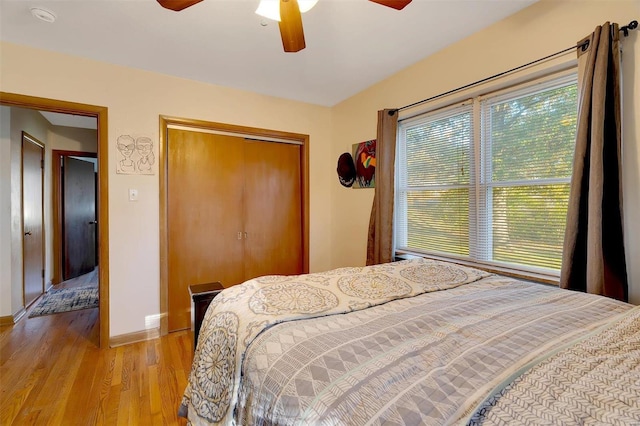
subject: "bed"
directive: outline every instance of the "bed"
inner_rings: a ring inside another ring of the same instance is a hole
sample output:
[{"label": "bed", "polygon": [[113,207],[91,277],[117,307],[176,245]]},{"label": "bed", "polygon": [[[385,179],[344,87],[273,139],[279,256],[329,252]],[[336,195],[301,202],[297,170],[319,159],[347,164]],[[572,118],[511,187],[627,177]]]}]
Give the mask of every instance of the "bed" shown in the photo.
[{"label": "bed", "polygon": [[564,290],[551,286],[521,281],[454,264],[424,259],[414,259],[387,264],[295,276],[264,276],[224,290],[212,302],[204,318],[188,384],[179,410],[192,424],[267,425],[299,425],[582,424],[640,424],[640,310],[632,305],[603,297]]}]

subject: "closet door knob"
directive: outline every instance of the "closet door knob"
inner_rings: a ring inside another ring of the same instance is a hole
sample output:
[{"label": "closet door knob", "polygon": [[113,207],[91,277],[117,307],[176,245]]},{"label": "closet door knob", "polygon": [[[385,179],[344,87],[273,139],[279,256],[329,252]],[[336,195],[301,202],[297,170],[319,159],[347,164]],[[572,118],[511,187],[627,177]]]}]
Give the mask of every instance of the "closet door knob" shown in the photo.
[{"label": "closet door knob", "polygon": [[33,234],[32,233],[31,231],[28,231],[24,233],[25,236],[29,236]]}]

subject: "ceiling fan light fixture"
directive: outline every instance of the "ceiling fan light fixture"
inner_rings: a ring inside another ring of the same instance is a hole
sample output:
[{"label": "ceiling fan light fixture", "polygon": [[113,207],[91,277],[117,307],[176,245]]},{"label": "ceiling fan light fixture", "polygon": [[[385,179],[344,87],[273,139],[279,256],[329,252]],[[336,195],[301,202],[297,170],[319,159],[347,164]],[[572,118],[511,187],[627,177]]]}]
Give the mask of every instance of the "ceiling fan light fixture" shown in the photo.
[{"label": "ceiling fan light fixture", "polygon": [[271,20],[279,21],[281,20],[280,15],[280,0],[260,0],[258,7],[255,12],[257,14]]},{"label": "ceiling fan light fixture", "polygon": [[[276,21],[281,21],[280,12],[280,0],[261,0],[255,13],[266,18]],[[298,4],[300,12],[304,13],[312,9],[319,0],[298,0]]]},{"label": "ceiling fan light fixture", "polygon": [[299,8],[301,13],[304,13],[310,10],[315,6],[318,1],[319,0],[298,0],[298,2]]}]

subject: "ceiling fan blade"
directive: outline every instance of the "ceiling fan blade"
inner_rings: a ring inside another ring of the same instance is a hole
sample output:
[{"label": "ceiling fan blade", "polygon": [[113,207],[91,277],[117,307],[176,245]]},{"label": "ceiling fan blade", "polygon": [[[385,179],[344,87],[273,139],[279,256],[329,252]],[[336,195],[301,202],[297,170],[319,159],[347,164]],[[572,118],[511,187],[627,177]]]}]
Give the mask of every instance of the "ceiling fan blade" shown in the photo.
[{"label": "ceiling fan blade", "polygon": [[397,10],[401,10],[409,4],[413,0],[370,0],[370,1],[386,6],[393,8]]},{"label": "ceiling fan blade", "polygon": [[157,0],[160,5],[165,8],[175,11],[180,11],[202,1],[203,0]]},{"label": "ceiling fan blade", "polygon": [[285,52],[298,52],[306,47],[305,42],[301,15],[297,0],[280,0],[280,15],[281,19],[279,25],[283,46]]}]

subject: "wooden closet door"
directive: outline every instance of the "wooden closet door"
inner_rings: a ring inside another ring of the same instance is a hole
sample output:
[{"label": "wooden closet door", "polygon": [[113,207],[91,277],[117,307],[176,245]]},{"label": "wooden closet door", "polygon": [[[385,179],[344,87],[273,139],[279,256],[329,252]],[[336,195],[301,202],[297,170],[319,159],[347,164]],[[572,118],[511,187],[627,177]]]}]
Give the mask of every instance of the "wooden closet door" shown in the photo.
[{"label": "wooden closet door", "polygon": [[247,141],[245,151],[244,186],[244,214],[246,235],[244,256],[245,260],[245,279],[272,274],[280,274],[289,275],[302,273],[303,264],[302,243],[301,164],[300,158],[301,150],[299,145],[283,143]]},{"label": "wooden closet door", "polygon": [[193,284],[221,281],[226,287],[244,281],[243,262],[243,239],[238,239],[238,232],[242,232],[243,145],[243,138],[171,129],[168,132],[167,154],[168,162],[167,194],[168,250],[168,327],[170,332],[190,328],[190,302],[188,287]]}]

